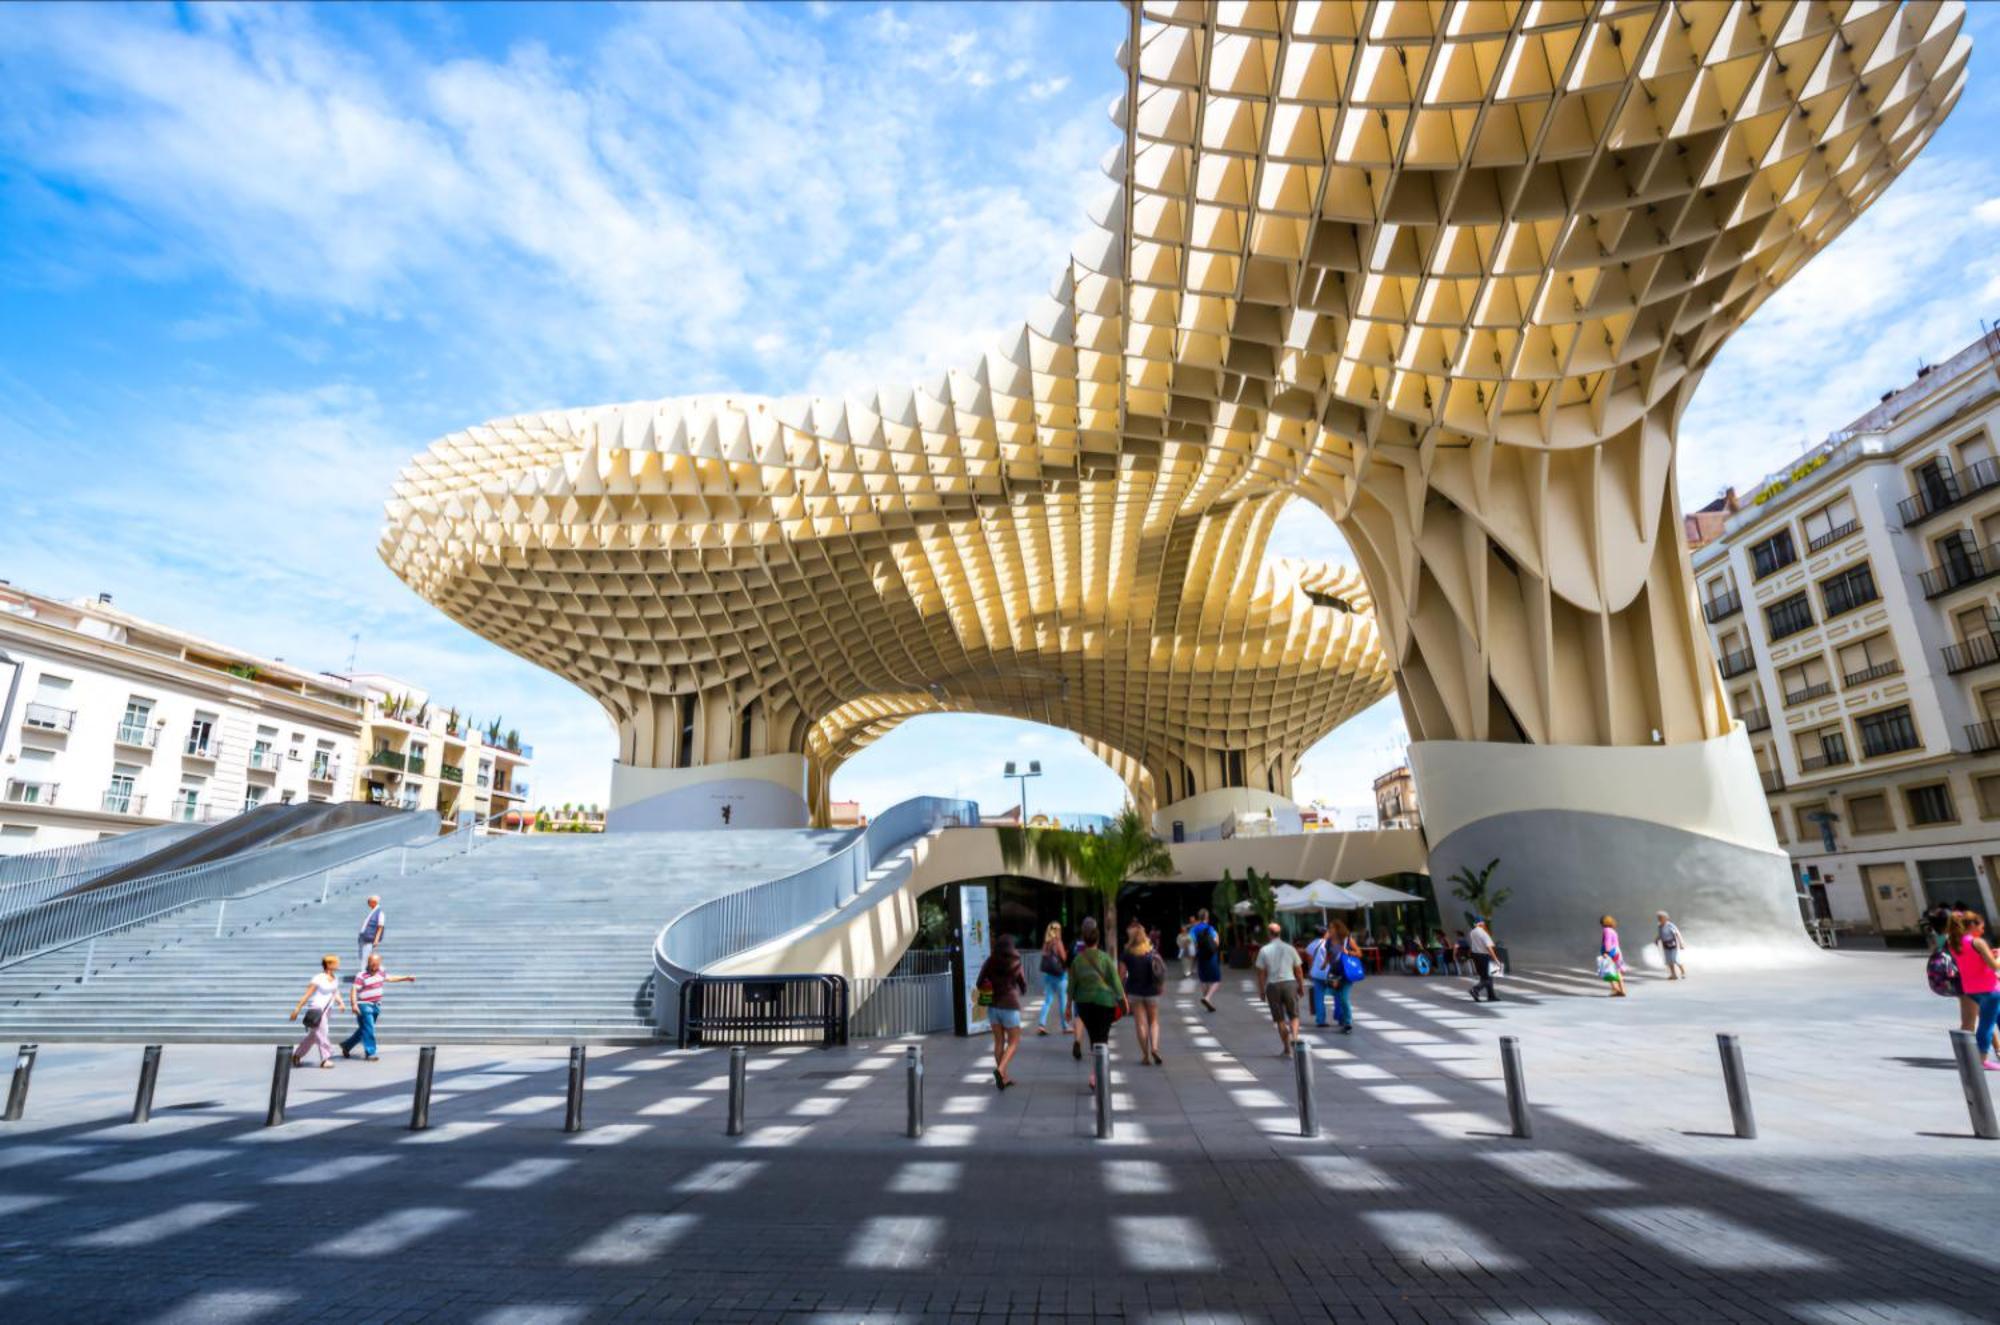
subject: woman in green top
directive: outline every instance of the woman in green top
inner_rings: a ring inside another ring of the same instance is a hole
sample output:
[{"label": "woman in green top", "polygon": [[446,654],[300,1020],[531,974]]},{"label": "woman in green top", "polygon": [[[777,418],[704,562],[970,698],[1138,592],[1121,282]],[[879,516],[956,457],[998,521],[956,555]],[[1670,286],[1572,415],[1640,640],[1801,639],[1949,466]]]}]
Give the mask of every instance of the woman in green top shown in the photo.
[{"label": "woman in green top", "polygon": [[1097,1089],[1094,1046],[1107,1043],[1116,1012],[1124,1003],[1124,992],[1115,961],[1103,950],[1100,929],[1094,918],[1086,918],[1081,925],[1083,948],[1070,965],[1069,999],[1073,1015],[1081,1020],[1090,1043],[1093,1047],[1089,1087],[1093,1091]]}]

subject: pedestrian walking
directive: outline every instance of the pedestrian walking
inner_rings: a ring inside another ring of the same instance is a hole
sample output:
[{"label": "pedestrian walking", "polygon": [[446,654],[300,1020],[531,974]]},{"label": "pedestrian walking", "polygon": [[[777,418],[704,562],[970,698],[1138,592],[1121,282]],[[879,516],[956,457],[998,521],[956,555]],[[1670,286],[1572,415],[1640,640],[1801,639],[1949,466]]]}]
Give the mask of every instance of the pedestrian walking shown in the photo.
[{"label": "pedestrian walking", "polygon": [[[1945,915],[1944,930],[1940,939],[1941,948],[1953,957],[1954,964],[1957,960],[1958,939],[1965,925],[1974,914],[1961,903],[1950,903]],[[1969,1033],[1975,1033],[1979,1014],[1978,1002],[1966,993],[1961,982],[1957,999],[1961,1020],[1960,1029]]]},{"label": "pedestrian walking", "polygon": [[1160,1025],[1158,1008],[1167,975],[1165,963],[1149,937],[1142,935],[1138,941],[1127,949],[1121,964],[1124,990],[1131,1013],[1142,1065],[1156,1065],[1163,1061],[1159,1053]]},{"label": "pedestrian walking", "polygon": [[[1108,1043],[1111,1026],[1125,1007],[1125,996],[1116,964],[1103,949],[1100,929],[1094,918],[1086,918],[1081,925],[1082,947],[1071,963],[1069,994],[1072,1016],[1078,1020],[1091,1046]],[[1099,1088],[1093,1051],[1089,1087],[1093,1092]],[[1081,1041],[1073,1044],[1073,1056],[1083,1058]]]},{"label": "pedestrian walking", "polygon": [[1293,1043],[1299,1035],[1299,1005],[1300,977],[1303,967],[1297,949],[1282,937],[1282,927],[1273,921],[1268,927],[1268,940],[1256,955],[1255,964],[1260,995],[1266,1002],[1277,1029],[1281,1045],[1279,1057],[1291,1057]]},{"label": "pedestrian walking", "polygon": [[993,1041],[995,1063],[994,1074],[996,1089],[1003,1090],[1014,1083],[1007,1070],[1018,1048],[1022,1031],[1021,997],[1028,987],[1021,960],[1012,935],[1002,934],[995,939],[994,947],[978,974],[976,985],[978,999],[986,1008]]},{"label": "pedestrian walking", "polygon": [[366,969],[368,960],[378,946],[384,941],[386,933],[386,919],[380,897],[372,895],[366,899],[370,909],[361,927],[358,937],[359,958],[362,970]]},{"label": "pedestrian walking", "polygon": [[1194,942],[1191,932],[1194,921],[1192,917],[1179,930],[1176,940],[1176,952],[1179,977],[1184,980],[1190,977],[1194,956]]},{"label": "pedestrian walking", "polygon": [[1191,935],[1193,939],[1197,979],[1201,1004],[1211,1013],[1217,1010],[1212,998],[1221,985],[1221,943],[1219,934],[1210,922],[1209,913],[1205,908],[1199,911]]},{"label": "pedestrian walking", "polygon": [[1686,976],[1685,968],[1680,959],[1685,946],[1682,934],[1667,912],[1661,911],[1656,914],[1658,928],[1657,935],[1670,981],[1680,979]]},{"label": "pedestrian walking", "polygon": [[1963,996],[1973,1002],[1977,1010],[1975,1033],[1977,1045],[1985,1071],[2000,1070],[1992,1055],[1996,1022],[2000,1022],[2000,959],[1985,939],[1985,920],[1976,913],[1962,910],[1953,915],[1948,935],[1950,950],[1955,962]]},{"label": "pedestrian walking", "polygon": [[390,975],[383,971],[381,954],[370,953],[363,968],[351,985],[349,1009],[356,1019],[356,1028],[340,1045],[342,1057],[350,1057],[357,1044],[363,1049],[365,1061],[378,1061],[377,1027],[384,987],[391,983],[415,983],[415,975]]},{"label": "pedestrian walking", "polygon": [[1316,1027],[1327,1027],[1326,1002],[1330,996],[1334,1006],[1334,1022],[1343,1034],[1351,1034],[1353,1029],[1350,989],[1353,982],[1348,975],[1348,957],[1352,958],[1358,970],[1362,953],[1347,925],[1337,921],[1323,927],[1319,939],[1310,947],[1311,961],[1308,974],[1312,982],[1312,1003]]},{"label": "pedestrian walking", "polygon": [[1060,1030],[1065,1034],[1071,1033],[1072,1028],[1065,1011],[1069,960],[1063,943],[1061,923],[1051,922],[1046,928],[1040,955],[1040,971],[1043,993],[1043,1002],[1038,1021],[1038,1035],[1048,1035],[1047,1024],[1053,1011]]},{"label": "pedestrian walking", "polygon": [[1607,914],[1601,917],[1601,938],[1596,970],[1598,977],[1610,987],[1610,997],[1625,997],[1624,974],[1624,964],[1614,917]]},{"label": "pedestrian walking", "polygon": [[1486,920],[1482,918],[1476,921],[1466,940],[1470,959],[1477,977],[1471,991],[1472,1001],[1479,1002],[1483,991],[1487,1002],[1498,1001],[1493,981],[1497,965],[1495,945]]},{"label": "pedestrian walking", "polygon": [[332,1045],[328,1035],[328,1020],[334,1010],[341,1006],[337,973],[341,962],[337,955],[328,954],[322,957],[322,970],[312,978],[290,1017],[294,1022],[302,1019],[306,1033],[292,1052],[293,1065],[301,1065],[307,1052],[316,1048],[320,1054],[319,1068],[332,1069]]}]

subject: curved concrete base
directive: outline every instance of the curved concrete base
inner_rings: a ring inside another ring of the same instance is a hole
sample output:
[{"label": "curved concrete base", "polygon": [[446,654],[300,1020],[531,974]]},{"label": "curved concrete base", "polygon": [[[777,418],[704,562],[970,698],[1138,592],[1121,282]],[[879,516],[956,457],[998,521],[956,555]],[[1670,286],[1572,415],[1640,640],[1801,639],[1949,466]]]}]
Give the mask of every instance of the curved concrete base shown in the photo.
[{"label": "curved concrete base", "polygon": [[1576,747],[1427,742],[1410,747],[1424,816],[1432,835],[1430,870],[1442,912],[1454,929],[1463,923],[1464,906],[1452,896],[1451,874],[1499,860],[1490,885],[1512,893],[1493,918],[1494,934],[1518,963],[1588,968],[1595,960],[1601,914],[1616,917],[1628,961],[1658,966],[1654,913],[1668,911],[1688,938],[1687,968],[1746,967],[1811,960],[1819,951],[1805,932],[1789,859],[1776,843],[1747,741],[1740,729],[1714,741],[1669,747]]},{"label": "curved concrete base", "polygon": [[783,754],[688,768],[649,769],[614,763],[607,831],[650,831],[805,828],[811,824],[806,797],[806,761],[803,755]]}]

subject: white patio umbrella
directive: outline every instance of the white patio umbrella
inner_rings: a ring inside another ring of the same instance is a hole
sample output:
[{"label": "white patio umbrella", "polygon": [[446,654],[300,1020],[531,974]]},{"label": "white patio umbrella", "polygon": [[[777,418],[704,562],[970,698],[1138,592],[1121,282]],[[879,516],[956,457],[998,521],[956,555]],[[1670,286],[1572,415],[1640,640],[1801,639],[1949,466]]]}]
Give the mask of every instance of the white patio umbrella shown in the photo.
[{"label": "white patio umbrella", "polygon": [[1288,900],[1279,902],[1278,910],[1291,912],[1317,910],[1321,912],[1323,923],[1328,910],[1355,910],[1368,904],[1349,890],[1322,878],[1294,891]]},{"label": "white patio umbrella", "polygon": [[1361,899],[1361,905],[1414,903],[1423,902],[1424,898],[1364,880],[1346,886],[1345,891]]}]

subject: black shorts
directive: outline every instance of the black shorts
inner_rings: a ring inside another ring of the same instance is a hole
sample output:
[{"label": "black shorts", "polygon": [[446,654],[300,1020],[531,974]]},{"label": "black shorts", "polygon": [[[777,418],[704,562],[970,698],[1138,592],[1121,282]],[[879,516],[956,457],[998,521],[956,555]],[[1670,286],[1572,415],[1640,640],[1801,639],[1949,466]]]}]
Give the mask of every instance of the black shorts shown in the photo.
[{"label": "black shorts", "polygon": [[1080,1003],[1075,1005],[1076,1014],[1082,1020],[1089,1042],[1093,1045],[1107,1043],[1115,1016],[1115,1009],[1110,1006],[1092,1003]]}]

